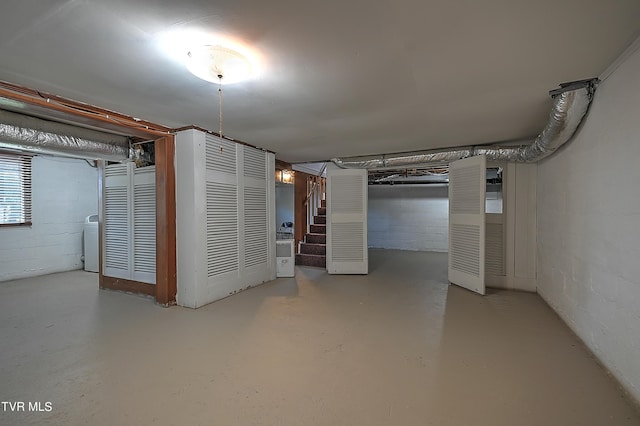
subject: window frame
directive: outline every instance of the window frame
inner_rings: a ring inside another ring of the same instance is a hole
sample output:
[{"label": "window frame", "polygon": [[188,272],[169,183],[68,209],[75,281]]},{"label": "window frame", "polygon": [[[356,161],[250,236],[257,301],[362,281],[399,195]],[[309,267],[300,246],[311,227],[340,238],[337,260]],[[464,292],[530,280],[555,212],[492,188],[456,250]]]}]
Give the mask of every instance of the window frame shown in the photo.
[{"label": "window frame", "polygon": [[[20,199],[20,213],[23,219],[19,222],[6,222],[2,212],[0,215],[0,228],[9,227],[32,227],[32,159],[33,155],[25,153],[19,153],[0,151],[0,173],[2,173],[3,166],[18,166],[20,175],[18,185],[21,189]],[[0,198],[0,208],[4,206],[4,202]],[[0,188],[0,195],[4,191]],[[15,178],[13,184],[17,184]],[[0,180],[0,185],[2,185],[2,180]]]}]

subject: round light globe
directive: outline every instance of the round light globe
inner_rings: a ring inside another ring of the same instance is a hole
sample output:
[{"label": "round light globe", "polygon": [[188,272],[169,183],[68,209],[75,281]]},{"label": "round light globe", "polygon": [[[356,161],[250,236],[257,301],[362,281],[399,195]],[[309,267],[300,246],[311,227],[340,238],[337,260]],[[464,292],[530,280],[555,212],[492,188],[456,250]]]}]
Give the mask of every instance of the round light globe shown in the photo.
[{"label": "round light globe", "polygon": [[231,84],[236,83],[250,79],[252,75],[252,66],[248,59],[240,53],[232,49],[219,45],[206,45],[191,49],[187,54],[186,66],[189,71],[196,76],[206,81],[225,84]]}]

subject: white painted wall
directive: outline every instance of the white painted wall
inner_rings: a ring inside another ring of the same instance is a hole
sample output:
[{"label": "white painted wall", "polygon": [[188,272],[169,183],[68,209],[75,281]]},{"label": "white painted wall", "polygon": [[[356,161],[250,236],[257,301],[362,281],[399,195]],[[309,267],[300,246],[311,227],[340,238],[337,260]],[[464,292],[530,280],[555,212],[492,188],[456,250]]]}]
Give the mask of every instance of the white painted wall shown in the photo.
[{"label": "white painted wall", "polygon": [[294,222],[294,185],[290,184],[280,184],[276,183],[275,190],[276,220],[276,230],[279,230],[283,222]]},{"label": "white painted wall", "polygon": [[83,238],[83,226],[86,215],[98,214],[97,170],[83,160],[44,156],[35,156],[32,161],[32,227],[8,227],[0,228],[0,281],[39,275],[82,268]]},{"label": "white painted wall", "polygon": [[626,388],[640,401],[640,168],[638,164],[640,157],[640,49],[629,57],[598,89],[586,121],[573,141],[558,153],[538,165],[538,264],[538,291]]},{"label": "white painted wall", "polygon": [[[503,224],[505,252],[505,275],[501,276],[486,275],[486,285],[490,287],[536,292],[536,186],[537,164],[515,163],[506,163],[504,167],[503,180],[504,212],[501,220]],[[488,215],[487,219],[497,223],[494,215]]]},{"label": "white painted wall", "polygon": [[369,247],[377,248],[444,252],[448,252],[448,190],[447,185],[432,184],[432,185],[369,185],[368,222],[368,229]]}]

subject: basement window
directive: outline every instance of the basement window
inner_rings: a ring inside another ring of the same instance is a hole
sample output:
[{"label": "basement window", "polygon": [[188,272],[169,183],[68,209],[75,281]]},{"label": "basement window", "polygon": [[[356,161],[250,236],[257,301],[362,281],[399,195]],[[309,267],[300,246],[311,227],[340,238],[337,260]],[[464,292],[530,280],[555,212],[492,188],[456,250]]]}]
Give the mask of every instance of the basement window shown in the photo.
[{"label": "basement window", "polygon": [[0,226],[31,226],[31,161],[32,157],[30,155],[6,153],[0,152]]}]

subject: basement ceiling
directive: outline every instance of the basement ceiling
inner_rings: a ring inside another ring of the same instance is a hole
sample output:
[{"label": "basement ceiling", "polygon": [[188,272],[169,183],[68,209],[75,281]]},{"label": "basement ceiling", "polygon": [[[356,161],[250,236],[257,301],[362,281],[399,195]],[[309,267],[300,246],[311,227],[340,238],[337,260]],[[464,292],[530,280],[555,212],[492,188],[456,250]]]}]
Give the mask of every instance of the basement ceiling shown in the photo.
[{"label": "basement ceiling", "polygon": [[637,36],[640,29],[640,2],[636,0],[544,0],[526,1],[366,0],[309,2],[245,0],[221,1],[189,0],[177,1],[159,0],[4,0],[0,20],[0,80],[30,87],[172,127],[194,125],[216,131],[218,127],[218,86],[195,77],[162,47],[180,34],[193,31],[235,39],[252,48],[261,59],[262,73],[257,79],[224,87],[223,134],[276,152],[279,159],[291,162],[324,160],[333,157],[387,153],[530,139],[545,125],[551,103],[547,93],[562,82],[599,76]]}]

